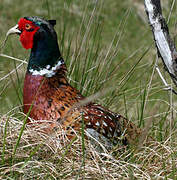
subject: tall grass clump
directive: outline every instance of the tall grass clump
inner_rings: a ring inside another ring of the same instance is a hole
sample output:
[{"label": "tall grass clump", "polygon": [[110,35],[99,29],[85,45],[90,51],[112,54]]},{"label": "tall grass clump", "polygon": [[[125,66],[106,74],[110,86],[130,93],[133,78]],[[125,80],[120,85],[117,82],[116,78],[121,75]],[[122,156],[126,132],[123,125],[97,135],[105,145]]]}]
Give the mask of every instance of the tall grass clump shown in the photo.
[{"label": "tall grass clump", "polygon": [[[146,145],[141,142],[135,147],[126,147],[118,145],[109,150],[100,142],[95,142],[94,137],[90,140],[83,138],[88,134],[84,130],[84,123],[82,124],[81,133],[69,142],[64,131],[59,127],[58,131],[48,135],[42,133],[36,129],[26,125],[26,120],[28,116],[23,114],[22,109],[22,90],[27,61],[29,54],[22,49],[16,37],[9,38],[5,46],[1,51],[0,64],[0,179],[173,179],[177,178],[176,173],[177,162],[176,97],[171,93],[164,90],[164,87],[155,71],[156,64],[162,67],[161,63],[157,60],[155,48],[152,44],[151,32],[146,22],[145,14],[142,10],[143,5],[141,1],[136,0],[126,1],[117,1],[113,0],[105,1],[63,1],[23,1],[17,0],[17,4],[7,1],[2,1],[0,7],[2,14],[0,21],[5,22],[4,26],[0,25],[0,30],[3,34],[0,38],[0,42],[3,42],[6,33],[9,28],[15,24],[20,17],[28,15],[34,15],[43,16],[47,18],[55,18],[57,22],[56,28],[60,49],[68,67],[68,76],[69,82],[91,100],[99,103],[113,111],[122,114],[144,130],[143,136],[150,134],[154,139]],[[173,35],[175,31],[174,23],[176,20],[174,1],[168,3],[163,1],[164,12],[169,19],[169,26]],[[172,83],[166,74],[167,82]],[[18,3],[24,4],[21,6],[17,6]],[[9,10],[7,14],[7,7]]]}]

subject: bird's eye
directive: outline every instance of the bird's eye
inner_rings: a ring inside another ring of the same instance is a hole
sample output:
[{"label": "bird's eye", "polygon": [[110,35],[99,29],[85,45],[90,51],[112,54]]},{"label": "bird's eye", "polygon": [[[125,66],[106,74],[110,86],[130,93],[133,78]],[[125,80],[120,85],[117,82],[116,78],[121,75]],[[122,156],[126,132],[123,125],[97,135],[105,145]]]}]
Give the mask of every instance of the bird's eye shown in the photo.
[{"label": "bird's eye", "polygon": [[31,25],[29,24],[25,24],[25,28],[26,30],[30,30],[31,29]]}]

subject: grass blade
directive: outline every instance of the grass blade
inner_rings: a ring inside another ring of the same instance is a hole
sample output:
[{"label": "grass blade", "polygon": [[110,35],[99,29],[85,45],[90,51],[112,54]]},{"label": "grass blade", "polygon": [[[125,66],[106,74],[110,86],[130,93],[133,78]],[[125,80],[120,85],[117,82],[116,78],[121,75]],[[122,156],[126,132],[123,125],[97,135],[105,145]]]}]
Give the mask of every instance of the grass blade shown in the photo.
[{"label": "grass blade", "polygon": [[2,165],[6,164],[5,163],[5,151],[6,143],[7,129],[9,119],[9,117],[6,121],[4,129],[3,143],[2,157]]}]

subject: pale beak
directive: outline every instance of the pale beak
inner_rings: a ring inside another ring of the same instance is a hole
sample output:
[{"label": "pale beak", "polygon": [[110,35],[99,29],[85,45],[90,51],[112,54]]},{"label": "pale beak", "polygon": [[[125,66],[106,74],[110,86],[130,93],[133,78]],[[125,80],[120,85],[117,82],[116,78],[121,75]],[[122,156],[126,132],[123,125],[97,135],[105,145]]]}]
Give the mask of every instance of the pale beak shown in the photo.
[{"label": "pale beak", "polygon": [[6,33],[6,37],[7,37],[12,34],[21,34],[21,32],[18,28],[18,24],[16,25],[7,31],[9,32]]},{"label": "pale beak", "polygon": [[18,24],[16,25],[10,29],[8,31],[6,34],[6,35],[5,39],[0,47],[0,52],[2,48],[4,48],[5,45],[9,35],[14,34],[21,34],[22,33],[18,28]]}]

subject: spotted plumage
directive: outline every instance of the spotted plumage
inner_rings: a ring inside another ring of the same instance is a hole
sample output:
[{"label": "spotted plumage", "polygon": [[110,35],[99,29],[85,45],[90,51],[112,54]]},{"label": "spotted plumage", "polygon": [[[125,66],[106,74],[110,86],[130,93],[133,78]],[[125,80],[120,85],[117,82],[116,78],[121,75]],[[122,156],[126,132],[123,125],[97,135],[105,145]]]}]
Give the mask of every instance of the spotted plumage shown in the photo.
[{"label": "spotted plumage", "polygon": [[34,121],[29,120],[28,123],[42,123],[48,121],[44,130],[47,133],[52,133],[60,124],[68,133],[68,137],[73,137],[73,129],[76,131],[80,131],[83,119],[84,120],[85,128],[87,132],[99,140],[101,138],[114,144],[116,144],[120,141],[120,137],[123,136],[122,140],[123,144],[132,143],[141,133],[140,129],[121,115],[112,112],[97,104],[90,102],[81,106],[76,106],[80,101],[86,98],[77,90],[68,83],[66,75],[67,71],[65,64],[58,47],[57,36],[54,29],[55,21],[50,19],[49,21],[36,17],[24,17],[19,20],[18,25],[8,31],[7,35],[15,33],[19,35],[22,44],[25,49],[31,49],[31,53],[24,82],[23,97],[24,109],[24,113],[29,115]]}]

